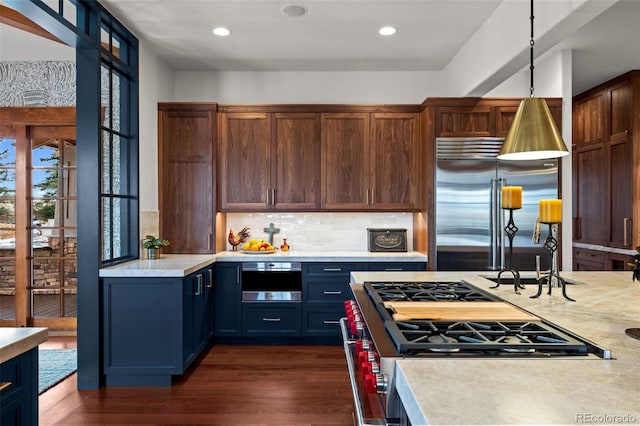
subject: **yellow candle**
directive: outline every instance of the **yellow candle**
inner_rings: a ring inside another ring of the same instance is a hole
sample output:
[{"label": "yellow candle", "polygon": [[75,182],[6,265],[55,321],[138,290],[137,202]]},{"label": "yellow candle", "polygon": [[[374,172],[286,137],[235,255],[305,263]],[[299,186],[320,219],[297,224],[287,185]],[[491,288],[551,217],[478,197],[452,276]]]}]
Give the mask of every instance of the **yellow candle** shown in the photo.
[{"label": "yellow candle", "polygon": [[551,199],[547,200],[539,200],[539,216],[540,222],[547,223],[560,223],[562,220],[562,199]]},{"label": "yellow candle", "polygon": [[518,209],[522,208],[522,186],[506,186],[502,188],[502,200],[501,205],[503,209]]}]

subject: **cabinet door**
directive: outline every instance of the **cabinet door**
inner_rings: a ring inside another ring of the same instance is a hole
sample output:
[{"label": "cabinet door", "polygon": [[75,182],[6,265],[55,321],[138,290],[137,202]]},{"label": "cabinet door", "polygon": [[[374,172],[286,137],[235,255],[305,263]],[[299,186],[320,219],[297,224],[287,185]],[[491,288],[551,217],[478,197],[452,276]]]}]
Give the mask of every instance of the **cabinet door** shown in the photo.
[{"label": "cabinet door", "polygon": [[610,237],[609,245],[616,247],[632,248],[632,195],[633,165],[631,135],[632,87],[628,80],[609,88],[609,126],[608,145],[610,157],[610,204],[611,208]]},{"label": "cabinet door", "polygon": [[214,156],[215,114],[215,106],[201,106],[169,104],[159,104],[159,189],[160,235],[171,241],[171,245],[163,250],[172,253],[213,253],[215,206]]},{"label": "cabinet door", "polygon": [[215,279],[214,274],[214,265],[211,265],[203,270],[205,275],[203,294],[203,301],[204,305],[203,314],[200,330],[201,331],[199,340],[202,346],[206,346],[212,338],[214,333],[214,322],[215,308],[214,303],[215,299],[214,294]]},{"label": "cabinet door", "polygon": [[265,113],[222,113],[220,119],[219,181],[221,209],[229,211],[234,210],[267,210],[270,204],[271,148],[270,140],[271,136],[270,116]]},{"label": "cabinet door", "polygon": [[410,113],[377,113],[372,115],[372,142],[370,171],[371,193],[369,202],[371,208],[382,210],[410,210],[419,208],[419,197],[421,186],[419,169],[420,165],[419,124],[418,115]]},{"label": "cabinet door", "polygon": [[271,198],[272,207],[279,210],[317,210],[320,205],[320,166],[318,160],[320,156],[320,114],[312,113],[275,113],[273,125],[275,152],[273,156],[271,175],[276,177],[271,186],[273,192]]},{"label": "cabinet door", "polygon": [[215,336],[241,336],[241,276],[240,271],[241,265],[238,263],[217,263],[215,268],[214,301],[215,310],[214,315]]},{"label": "cabinet door", "polygon": [[321,117],[322,127],[322,144],[321,161],[322,177],[321,181],[322,193],[322,208],[329,210],[360,210],[368,208],[369,188],[369,155],[370,151],[369,124],[369,113],[323,113]]},{"label": "cabinet door", "polygon": [[492,107],[486,106],[480,107],[438,107],[436,110],[436,136],[445,137],[489,137],[494,135],[494,112]]},{"label": "cabinet door", "polygon": [[606,133],[605,129],[606,123],[606,93],[601,91],[586,97],[577,99],[574,103],[573,107],[575,112],[573,116],[574,120],[573,124],[574,140],[579,147],[597,144],[604,144],[606,137]]},{"label": "cabinet door", "polygon": [[573,203],[574,227],[574,241],[598,244],[604,244],[608,239],[608,229],[606,225],[609,219],[607,203],[605,201],[607,184],[608,180],[606,166],[604,144],[576,147],[573,153],[573,168],[574,184]]}]

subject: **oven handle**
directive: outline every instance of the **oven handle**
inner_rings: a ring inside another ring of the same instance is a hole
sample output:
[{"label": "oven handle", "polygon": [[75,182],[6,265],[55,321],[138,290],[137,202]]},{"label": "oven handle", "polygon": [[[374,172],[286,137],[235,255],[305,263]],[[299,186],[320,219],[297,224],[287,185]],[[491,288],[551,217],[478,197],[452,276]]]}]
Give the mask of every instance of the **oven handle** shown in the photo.
[{"label": "oven handle", "polygon": [[361,404],[362,399],[361,399],[358,388],[357,379],[354,362],[351,355],[350,346],[355,345],[356,340],[349,338],[347,330],[347,317],[340,318],[340,327],[342,335],[343,343],[348,369],[354,402],[357,425],[360,426],[378,426],[387,425],[386,419],[365,419]]}]

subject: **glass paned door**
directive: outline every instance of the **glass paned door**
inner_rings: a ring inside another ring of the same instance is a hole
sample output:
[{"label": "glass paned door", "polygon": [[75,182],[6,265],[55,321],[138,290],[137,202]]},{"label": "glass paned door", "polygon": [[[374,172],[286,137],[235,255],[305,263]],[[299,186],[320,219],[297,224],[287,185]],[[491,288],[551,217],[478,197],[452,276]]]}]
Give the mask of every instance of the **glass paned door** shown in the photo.
[{"label": "glass paned door", "polygon": [[32,315],[34,320],[72,317],[76,316],[77,273],[76,250],[77,246],[76,223],[76,143],[74,139],[55,138],[31,139],[31,253],[30,264],[32,279],[30,291],[31,297]]},{"label": "glass paned door", "polygon": [[16,288],[15,272],[16,268],[15,243],[15,209],[16,205],[15,182],[15,151],[16,141],[12,138],[0,138],[0,325],[6,322],[13,323],[16,318],[16,306],[15,302]]}]

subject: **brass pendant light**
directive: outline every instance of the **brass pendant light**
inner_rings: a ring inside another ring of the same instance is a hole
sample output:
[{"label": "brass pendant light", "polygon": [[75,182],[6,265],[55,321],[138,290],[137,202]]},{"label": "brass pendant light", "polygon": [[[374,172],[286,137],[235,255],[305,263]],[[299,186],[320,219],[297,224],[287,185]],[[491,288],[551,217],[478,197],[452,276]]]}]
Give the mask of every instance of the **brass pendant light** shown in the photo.
[{"label": "brass pendant light", "polygon": [[534,97],[534,67],[533,63],[534,27],[533,0],[530,0],[530,6],[531,12],[530,16],[531,26],[530,49],[530,98],[522,100],[517,111],[513,122],[497,158],[505,160],[527,160],[553,158],[565,156],[569,153],[544,99]]}]

